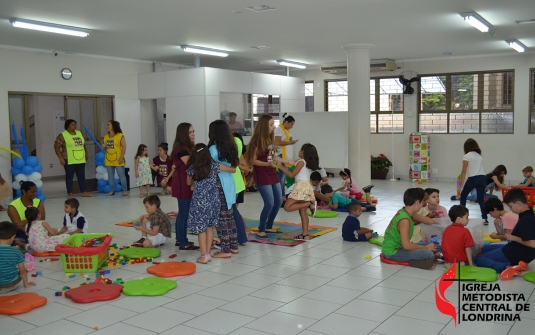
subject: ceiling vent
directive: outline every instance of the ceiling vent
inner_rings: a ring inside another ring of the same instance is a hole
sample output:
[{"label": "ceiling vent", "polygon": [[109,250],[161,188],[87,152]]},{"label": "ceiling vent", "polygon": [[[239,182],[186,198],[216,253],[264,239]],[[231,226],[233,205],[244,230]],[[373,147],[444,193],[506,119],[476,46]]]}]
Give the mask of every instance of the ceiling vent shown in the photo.
[{"label": "ceiling vent", "polygon": [[[370,65],[370,72],[389,71],[394,71],[397,67],[394,60],[390,59],[379,59],[375,60],[371,60]],[[345,62],[338,63],[324,64],[321,67],[321,71],[325,73],[336,74],[340,74],[347,73],[347,63]]]}]

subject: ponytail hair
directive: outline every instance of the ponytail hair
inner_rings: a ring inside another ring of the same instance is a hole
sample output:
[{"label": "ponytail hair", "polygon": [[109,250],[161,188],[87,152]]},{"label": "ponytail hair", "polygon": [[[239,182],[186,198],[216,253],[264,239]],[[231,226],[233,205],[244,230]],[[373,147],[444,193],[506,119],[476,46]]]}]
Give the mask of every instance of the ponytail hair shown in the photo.
[{"label": "ponytail hair", "polygon": [[350,185],[349,183],[350,187],[352,184],[351,171],[347,168],[345,168],[339,172],[339,175],[342,176],[348,176],[346,177],[350,178]]},{"label": "ponytail hair", "polygon": [[285,122],[290,122],[288,123],[295,122],[295,118],[288,113],[284,113],[282,116],[283,120],[283,124]]}]

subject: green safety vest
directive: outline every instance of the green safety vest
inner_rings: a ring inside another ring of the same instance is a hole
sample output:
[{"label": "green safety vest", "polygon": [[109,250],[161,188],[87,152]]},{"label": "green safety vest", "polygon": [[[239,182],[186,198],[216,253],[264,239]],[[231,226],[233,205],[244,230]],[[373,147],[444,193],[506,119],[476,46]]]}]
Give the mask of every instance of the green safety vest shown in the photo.
[{"label": "green safety vest", "polygon": [[[14,200],[8,205],[14,207],[17,212],[18,213],[21,220],[22,221],[26,220],[25,212],[27,208],[22,202],[21,198],[18,198]],[[38,208],[40,204],[40,200],[36,198],[35,197],[32,201],[32,203],[33,207]]]},{"label": "green safety vest", "polygon": [[62,134],[64,139],[67,152],[67,164],[69,165],[86,163],[86,155],[84,145],[85,141],[83,136],[81,132],[77,130],[75,131],[75,135],[70,134],[66,129]]}]

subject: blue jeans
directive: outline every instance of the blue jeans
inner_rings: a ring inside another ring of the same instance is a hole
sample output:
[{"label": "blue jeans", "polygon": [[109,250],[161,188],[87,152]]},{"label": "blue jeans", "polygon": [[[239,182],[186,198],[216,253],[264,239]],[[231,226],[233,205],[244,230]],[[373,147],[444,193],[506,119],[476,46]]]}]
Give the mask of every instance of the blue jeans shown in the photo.
[{"label": "blue jeans", "polygon": [[483,174],[478,176],[473,176],[468,178],[465,183],[460,195],[460,205],[466,206],[466,202],[468,194],[475,188],[477,193],[477,202],[479,203],[482,217],[485,220],[487,220],[487,213],[483,210],[484,203],[484,199],[486,183],[486,178]]},{"label": "blue jeans", "polygon": [[118,171],[117,172],[123,192],[127,192],[127,184],[125,174],[125,166],[106,166],[108,175],[108,184],[110,189],[109,193],[114,193],[114,188],[115,186],[114,181],[115,171]]},{"label": "blue jeans", "polygon": [[237,236],[238,242],[239,244],[243,244],[248,242],[248,238],[246,232],[246,231],[242,217],[238,210],[238,209],[235,203],[232,208],[233,210],[233,215],[236,226],[237,232]]},{"label": "blue jeans", "polygon": [[185,248],[188,246],[189,242],[187,238],[187,221],[190,209],[191,199],[178,199],[178,205],[179,211],[176,220],[176,242],[179,243],[181,248]]},{"label": "blue jeans", "polygon": [[399,248],[395,255],[389,256],[383,255],[388,259],[393,260],[399,262],[407,262],[411,260],[423,260],[430,259],[434,257],[434,253],[430,250],[426,249],[408,250],[401,248]]},{"label": "blue jeans", "polygon": [[84,163],[82,164],[77,164],[67,165],[69,164],[64,165],[64,169],[66,174],[66,183],[67,193],[69,194],[73,193],[73,180],[75,173],[78,180],[79,187],[81,192],[86,192],[85,168],[86,164]]},{"label": "blue jeans", "polygon": [[485,267],[494,269],[496,272],[501,273],[507,266],[511,264],[509,260],[503,253],[502,249],[504,246],[504,244],[491,244],[483,247],[481,251],[481,255],[474,260],[475,264],[479,267]]},{"label": "blue jeans", "polygon": [[258,231],[259,233],[263,233],[267,229],[272,229],[276,215],[277,215],[282,203],[282,194],[280,188],[280,184],[278,183],[273,185],[257,186],[257,187],[264,202],[264,206],[261,213]]}]

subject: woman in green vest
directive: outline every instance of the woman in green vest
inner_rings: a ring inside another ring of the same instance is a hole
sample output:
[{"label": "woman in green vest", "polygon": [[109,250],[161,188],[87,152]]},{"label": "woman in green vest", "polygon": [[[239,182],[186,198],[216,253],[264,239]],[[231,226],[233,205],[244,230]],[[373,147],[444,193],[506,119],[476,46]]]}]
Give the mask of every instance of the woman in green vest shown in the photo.
[{"label": "woman in green vest", "polygon": [[115,170],[119,178],[123,193],[123,196],[128,196],[125,172],[125,161],[124,156],[126,152],[126,141],[121,129],[119,121],[110,120],[107,124],[107,129],[108,133],[104,136],[104,147],[106,151],[105,160],[105,165],[107,169],[108,176],[109,190],[108,196],[114,196],[114,182]]},{"label": "woman in green vest", "polygon": [[65,121],[64,129],[66,129],[57,136],[54,147],[60,162],[64,167],[66,175],[66,186],[69,200],[73,197],[73,179],[75,174],[77,176],[79,187],[83,197],[91,197],[94,195],[86,191],[85,170],[87,155],[83,133],[77,130],[77,122],[71,118]]},{"label": "woman in green vest", "polygon": [[434,267],[436,256],[435,257],[436,246],[432,243],[426,245],[411,243],[410,240],[412,236],[414,228],[414,222],[412,216],[422,208],[425,191],[420,188],[410,188],[405,191],[403,199],[405,206],[396,213],[385,231],[382,252],[383,256],[388,259],[399,262],[408,262],[410,266],[425,269],[430,269]]},{"label": "woman in green vest", "polygon": [[28,222],[25,215],[25,212],[28,207],[34,207],[38,209],[41,216],[41,220],[45,220],[46,215],[44,205],[40,200],[36,198],[37,192],[37,188],[36,184],[30,181],[23,181],[21,184],[21,188],[22,196],[12,201],[8,207],[8,215],[11,221],[17,228],[17,233],[13,245],[16,245],[28,251],[28,239],[26,226]]}]

